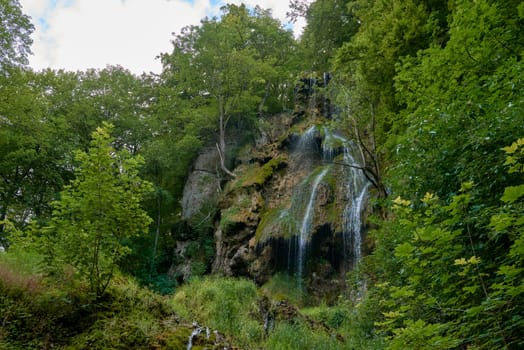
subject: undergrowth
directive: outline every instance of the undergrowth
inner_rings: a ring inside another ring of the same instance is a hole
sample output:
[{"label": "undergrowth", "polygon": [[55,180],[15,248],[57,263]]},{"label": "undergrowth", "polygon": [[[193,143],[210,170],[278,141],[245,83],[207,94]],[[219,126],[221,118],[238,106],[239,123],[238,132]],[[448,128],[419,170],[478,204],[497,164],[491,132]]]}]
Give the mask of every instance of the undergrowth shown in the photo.
[{"label": "undergrowth", "polygon": [[33,255],[1,254],[0,259],[0,350],[61,349],[65,350],[88,349],[185,349],[192,331],[198,325],[208,328],[211,336],[202,335],[194,339],[195,349],[203,348],[278,349],[381,349],[381,343],[361,327],[363,313],[343,302],[334,306],[321,305],[316,307],[298,309],[307,297],[296,285],[294,279],[284,275],[276,275],[265,285],[259,288],[250,280],[220,277],[195,278],[177,289],[174,295],[162,296],[143,287],[131,279],[121,275],[115,278],[103,297],[97,299],[90,295],[88,286],[76,281],[66,269],[61,276],[44,276],[33,263],[40,258]]}]

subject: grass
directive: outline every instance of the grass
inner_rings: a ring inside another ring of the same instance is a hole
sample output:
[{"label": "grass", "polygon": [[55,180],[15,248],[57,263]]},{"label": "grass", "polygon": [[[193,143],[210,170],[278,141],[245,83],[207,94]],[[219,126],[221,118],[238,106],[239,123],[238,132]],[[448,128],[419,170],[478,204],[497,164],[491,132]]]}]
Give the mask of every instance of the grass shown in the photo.
[{"label": "grass", "polygon": [[272,276],[270,280],[260,287],[260,292],[275,301],[285,300],[294,305],[302,306],[308,296],[305,293],[300,287],[296,276],[291,276],[285,273],[279,273]]},{"label": "grass", "polygon": [[250,281],[242,279],[209,277],[195,279],[180,288],[172,299],[172,306],[182,318],[198,322],[222,333],[238,342],[241,346],[249,348],[254,347],[263,339],[263,327],[252,315],[256,313],[257,290],[255,285]]},{"label": "grass", "polygon": [[142,287],[130,278],[120,275],[114,279],[103,298],[96,300],[90,296],[88,287],[76,281],[65,272],[62,276],[46,277],[35,268],[24,262],[40,260],[38,256],[9,256],[0,254],[0,349],[12,350],[51,349],[73,350],[82,349],[185,349],[193,328],[193,321],[210,329],[211,337],[207,338],[205,334],[195,339],[195,349],[234,347],[244,349],[380,349],[383,343],[361,327],[366,322],[358,318],[364,315],[347,303],[331,306],[322,305],[315,307],[300,309],[295,305],[303,305],[307,297],[298,287],[294,277],[283,274],[274,275],[264,286],[258,287],[250,280],[212,276],[193,279],[179,288],[174,295],[162,296]]}]

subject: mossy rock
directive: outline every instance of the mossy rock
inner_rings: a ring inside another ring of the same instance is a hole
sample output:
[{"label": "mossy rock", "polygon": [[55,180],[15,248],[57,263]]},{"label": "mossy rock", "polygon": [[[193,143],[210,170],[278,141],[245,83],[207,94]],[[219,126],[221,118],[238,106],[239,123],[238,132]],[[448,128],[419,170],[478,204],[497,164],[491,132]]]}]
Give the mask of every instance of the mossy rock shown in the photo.
[{"label": "mossy rock", "polygon": [[241,226],[244,222],[243,218],[245,217],[245,210],[238,207],[232,207],[222,211],[221,215],[222,214],[219,226],[222,232],[226,233],[234,229],[239,226]]},{"label": "mossy rock", "polygon": [[192,331],[189,327],[178,327],[175,331],[171,332],[166,332],[159,335],[158,340],[161,349],[186,349],[188,341]]},{"label": "mossy rock", "polygon": [[289,238],[294,235],[297,231],[298,224],[293,216],[289,214],[288,209],[282,208],[275,208],[268,210],[263,214],[256,231],[255,236],[256,244],[265,242],[270,239],[278,237]]},{"label": "mossy rock", "polygon": [[283,168],[287,163],[285,157],[278,157],[270,160],[262,166],[255,164],[250,165],[243,174],[236,179],[232,184],[231,189],[241,188],[247,188],[251,187],[260,188],[273,176],[275,172]]},{"label": "mossy rock", "polygon": [[[160,349],[186,349],[190,338],[194,329],[187,326],[181,326],[172,332],[160,334],[159,341]],[[209,332],[209,337],[205,328],[201,333],[193,336],[192,339],[192,345],[191,349],[195,350],[204,349],[221,349],[228,348],[228,344],[224,343],[223,337],[219,337],[216,332]]]},{"label": "mossy rock", "polygon": [[253,191],[250,191],[238,194],[237,196],[230,200],[229,206],[221,211],[220,228],[225,234],[227,234],[243,227],[248,226],[253,226],[257,224],[259,219],[259,214],[258,214],[264,205],[264,200],[260,193]]}]

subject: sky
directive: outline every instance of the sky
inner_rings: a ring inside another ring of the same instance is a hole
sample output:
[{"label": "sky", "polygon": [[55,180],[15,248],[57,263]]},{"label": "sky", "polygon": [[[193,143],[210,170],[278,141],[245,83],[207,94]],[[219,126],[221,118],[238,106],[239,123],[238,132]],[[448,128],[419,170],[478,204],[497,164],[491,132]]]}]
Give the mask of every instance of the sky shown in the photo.
[{"label": "sky", "polygon": [[[213,0],[20,0],[23,13],[29,15],[35,27],[32,49],[33,54],[29,58],[31,67],[37,70],[48,68],[63,69],[71,71],[84,70],[91,68],[104,68],[109,65],[120,65],[136,74],[147,73],[160,73],[161,63],[156,57],[162,52],[171,52],[173,33],[178,34],[183,27],[192,24],[198,25],[202,18],[219,14],[219,9],[225,1]],[[243,2],[248,6],[258,5],[265,9],[272,9],[274,17],[280,19],[284,25],[288,25],[286,18],[289,0],[231,0],[227,3],[239,4]],[[303,23],[297,22],[293,28],[296,33],[300,33]]]}]

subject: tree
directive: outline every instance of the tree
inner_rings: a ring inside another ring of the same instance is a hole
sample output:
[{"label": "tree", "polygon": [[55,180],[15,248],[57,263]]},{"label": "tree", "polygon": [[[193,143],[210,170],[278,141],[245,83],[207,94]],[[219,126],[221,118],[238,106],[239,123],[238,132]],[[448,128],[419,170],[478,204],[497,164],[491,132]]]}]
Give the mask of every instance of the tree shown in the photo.
[{"label": "tree", "polygon": [[[520,174],[519,185],[505,187],[499,208],[481,207],[473,203],[475,188],[474,183],[464,183],[457,194],[451,197],[449,204],[444,204],[437,196],[428,193],[417,204],[398,197],[393,201],[394,219],[385,224],[380,235],[381,245],[394,243],[387,252],[376,250],[371,258],[382,270],[387,272],[379,277],[386,279],[376,288],[386,290],[387,296],[381,299],[382,317],[377,323],[379,329],[386,331],[389,339],[388,349],[418,348],[422,349],[477,348],[520,348],[523,344],[521,336],[524,326],[523,315],[524,290],[522,280],[524,273],[523,205],[524,189],[522,178],[524,171],[524,141],[523,137],[504,149],[509,172]],[[475,225],[481,216],[487,216],[490,222],[486,229],[488,239],[479,246]]]},{"label": "tree", "polygon": [[234,119],[248,125],[253,124],[254,111],[263,108],[265,97],[271,85],[271,79],[275,77],[273,63],[283,65],[285,61],[277,57],[278,49],[273,46],[275,36],[279,38],[286,37],[287,40],[277,41],[284,46],[290,39],[289,33],[281,29],[278,22],[270,20],[269,13],[257,9],[253,16],[245,6],[228,5],[222,8],[223,14],[221,18],[207,18],[201,21],[200,26],[185,27],[173,42],[174,47],[173,52],[162,56],[164,68],[163,75],[164,79],[171,81],[179,96],[189,101],[194,106],[209,113],[208,117],[209,123],[218,126],[218,137],[217,148],[221,157],[221,169],[232,177],[236,176],[226,166],[226,133],[229,123]]},{"label": "tree", "polygon": [[[330,61],[333,57],[336,50],[340,48],[344,43],[348,42],[357,31],[359,25],[355,16],[349,10],[348,3],[352,1],[342,0],[317,0],[309,5],[305,11],[304,15],[307,23],[300,41],[304,51],[307,64],[304,68],[322,73],[331,71]],[[299,5],[296,1],[300,12],[300,6],[304,11],[304,4]]]},{"label": "tree", "polygon": [[51,262],[51,267],[60,269],[65,265],[72,265],[80,277],[88,280],[92,292],[99,297],[103,294],[114,274],[119,261],[131,251],[124,244],[124,240],[143,233],[148,230],[151,220],[140,206],[141,197],[147,192],[152,190],[151,184],[138,177],[138,169],[143,161],[141,157],[131,157],[128,151],[116,152],[111,144],[113,140],[110,136],[112,125],[105,123],[103,127],[98,128],[93,132],[91,144],[87,153],[82,151],[77,152],[76,157],[79,164],[75,171],[76,178],[61,193],[61,198],[53,203],[53,215],[49,225],[43,229],[49,240],[47,244],[47,260]]},{"label": "tree", "polygon": [[403,196],[419,196],[426,192],[433,192],[444,198],[453,195],[457,183],[472,181],[476,184],[478,200],[483,205],[496,205],[499,192],[514,179],[514,175],[505,175],[504,160],[500,155],[500,147],[511,143],[524,133],[524,105],[522,99],[524,92],[522,54],[524,47],[524,38],[522,28],[523,15],[516,6],[518,1],[483,1],[472,4],[464,2],[454,3],[450,17],[449,39],[444,47],[433,45],[414,56],[402,58],[395,80],[399,100],[405,107],[399,119],[403,120],[405,132],[396,138],[391,146],[396,149],[397,164],[392,168],[391,174],[395,180],[395,186]]},{"label": "tree", "polygon": [[18,0],[0,0],[0,72],[4,72],[6,68],[12,66],[25,65],[29,62],[27,57],[31,52],[30,47],[32,43],[30,36],[34,29],[29,17],[22,13],[20,4]]},{"label": "tree", "polygon": [[[72,134],[79,147],[87,149],[92,131],[104,121],[114,124],[115,145],[116,149],[127,148],[134,154],[138,153],[149,135],[149,130],[143,127],[145,120],[149,115],[151,104],[153,86],[148,76],[138,77],[120,66],[109,66],[103,69],[91,69],[84,72],[74,73],[74,85],[70,87],[68,100],[63,102],[65,107],[60,111],[67,116],[68,122],[72,130]],[[66,73],[60,72],[60,76],[67,77]]]},{"label": "tree", "polygon": [[399,134],[403,133],[404,124],[397,114],[403,107],[398,101],[394,85],[395,68],[401,57],[415,55],[418,50],[426,47],[440,38],[442,26],[436,18],[440,18],[440,13],[445,12],[445,8],[428,6],[425,1],[418,0],[400,1],[386,1],[382,0],[366,1],[355,0],[348,3],[348,13],[358,24],[358,31],[336,51],[336,55],[333,61],[334,77],[332,85],[337,101],[343,112],[339,120],[341,125],[354,135],[365,155],[367,170],[373,175],[375,183],[379,184],[381,194],[386,195],[383,172],[389,161],[394,161],[394,154],[389,147],[390,142]]},{"label": "tree", "polygon": [[[62,115],[55,113],[49,99],[51,92],[57,87],[52,74],[44,73],[40,74],[21,69],[11,69],[9,77],[0,84],[0,220],[8,219],[20,229],[36,217],[43,219],[48,218],[51,212],[50,203],[71,175],[69,156],[71,152],[70,144],[67,140],[68,130]],[[6,245],[6,241],[0,226],[0,244]]]}]

